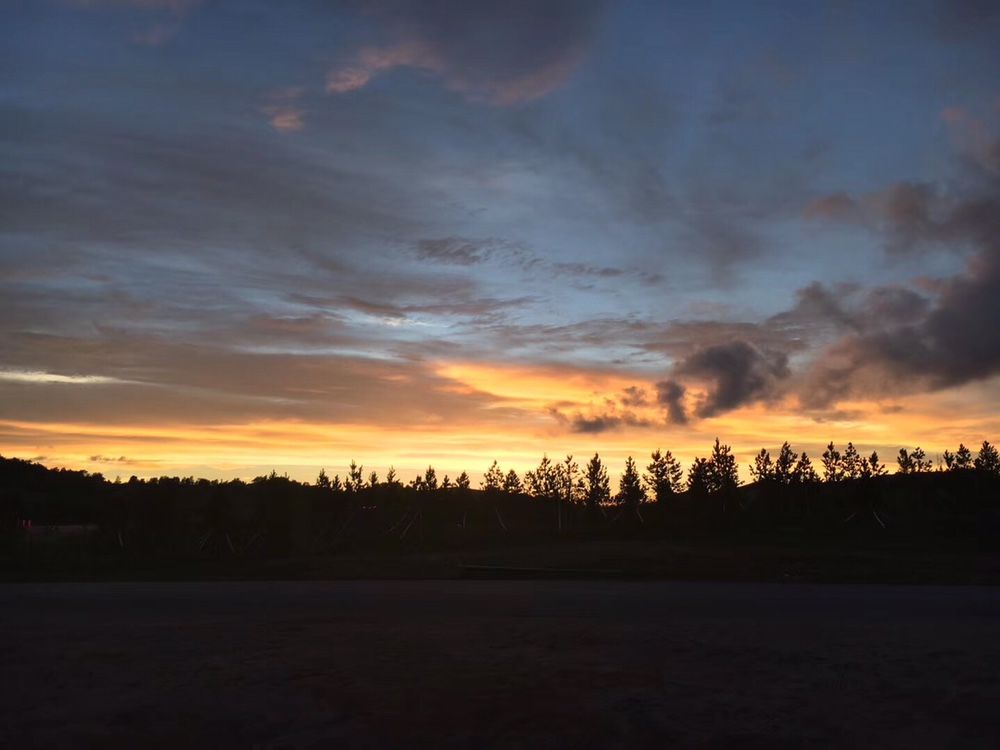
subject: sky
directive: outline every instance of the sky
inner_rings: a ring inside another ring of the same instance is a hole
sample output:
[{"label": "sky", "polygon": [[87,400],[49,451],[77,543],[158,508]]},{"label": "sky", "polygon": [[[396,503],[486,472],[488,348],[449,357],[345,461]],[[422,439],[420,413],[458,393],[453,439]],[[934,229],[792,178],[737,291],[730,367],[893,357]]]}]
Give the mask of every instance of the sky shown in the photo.
[{"label": "sky", "polygon": [[939,452],[1000,438],[1000,5],[994,2],[721,2],[397,0],[6,0],[0,3],[0,454],[113,475],[249,477],[275,469],[298,479],[343,472],[350,460],[408,478],[427,467],[479,477],[492,461],[524,472],[542,457],[603,455],[616,475],[626,457],[669,448],[687,464],[721,436],[746,466],[758,449],[788,442],[816,458],[830,439],[892,458],[901,445]]}]

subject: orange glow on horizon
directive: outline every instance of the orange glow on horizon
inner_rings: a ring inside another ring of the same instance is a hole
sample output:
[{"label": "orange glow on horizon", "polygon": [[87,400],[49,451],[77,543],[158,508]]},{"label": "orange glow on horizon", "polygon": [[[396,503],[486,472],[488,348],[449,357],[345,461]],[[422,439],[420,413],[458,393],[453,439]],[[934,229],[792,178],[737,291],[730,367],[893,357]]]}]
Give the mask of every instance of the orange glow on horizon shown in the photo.
[{"label": "orange glow on horizon", "polygon": [[641,416],[656,419],[655,426],[623,426],[594,434],[573,432],[551,416],[554,405],[587,413],[632,384],[651,390],[653,385],[621,374],[549,367],[498,367],[446,364],[436,371],[464,387],[496,396],[498,405],[520,408],[520,419],[488,409],[477,412],[480,423],[388,425],[291,420],[262,420],[228,424],[180,424],[168,425],[1,421],[0,454],[37,459],[46,464],[126,476],[187,475],[248,478],[274,469],[311,482],[320,468],[342,475],[352,459],[383,474],[391,464],[406,481],[433,464],[441,477],[468,471],[475,484],[494,459],[520,473],[535,466],[544,453],[555,459],[572,453],[580,464],[598,451],[616,475],[626,456],[633,455],[641,465],[653,449],[671,450],[685,465],[709,452],[716,435],[733,447],[746,479],[748,465],[761,446],[774,451],[785,439],[817,461],[824,445],[831,440],[843,447],[850,439],[862,453],[877,450],[891,468],[899,447],[920,445],[933,458],[963,441],[973,449],[984,439],[994,439],[1000,431],[1000,417],[969,407],[989,399],[991,384],[985,383],[941,393],[897,400],[891,409],[874,402],[845,402],[838,405],[844,417],[820,422],[799,410],[793,402],[749,406],[712,418],[681,425],[664,424],[654,403],[635,409]]}]

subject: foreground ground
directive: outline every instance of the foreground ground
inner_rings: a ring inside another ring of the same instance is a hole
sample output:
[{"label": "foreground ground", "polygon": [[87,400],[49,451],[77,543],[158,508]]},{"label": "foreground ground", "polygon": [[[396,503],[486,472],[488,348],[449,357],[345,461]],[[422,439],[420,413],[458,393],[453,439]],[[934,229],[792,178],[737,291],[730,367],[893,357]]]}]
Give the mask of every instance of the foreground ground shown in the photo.
[{"label": "foreground ground", "polygon": [[843,746],[997,747],[1000,742],[1000,588],[545,581],[313,582],[14,584],[0,586],[0,746],[221,746],[302,747],[410,745],[465,746],[633,746],[652,742],[712,747]]},{"label": "foreground ground", "polygon": [[793,529],[783,535],[772,533],[769,541],[736,537],[677,540],[650,538],[614,539],[507,540],[493,545],[402,550],[344,550],[336,554],[265,558],[225,554],[192,559],[162,559],[122,556],[87,557],[70,546],[60,556],[42,548],[0,560],[0,582],[30,581],[201,580],[301,580],[509,578],[518,575],[527,578],[573,577],[633,580],[926,584],[1000,584],[1000,548],[983,549],[975,538],[927,538],[881,534],[863,538],[804,539]]}]

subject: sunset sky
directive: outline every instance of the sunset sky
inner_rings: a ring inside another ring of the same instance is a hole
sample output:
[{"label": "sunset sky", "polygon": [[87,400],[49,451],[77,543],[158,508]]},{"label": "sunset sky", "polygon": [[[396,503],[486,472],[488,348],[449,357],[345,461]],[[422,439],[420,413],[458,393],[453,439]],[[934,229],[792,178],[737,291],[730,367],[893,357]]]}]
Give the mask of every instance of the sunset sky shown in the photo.
[{"label": "sunset sky", "polygon": [[1000,8],[997,2],[586,2],[155,0],[7,0],[0,10],[0,454],[125,477],[168,474],[247,478],[274,469],[300,479],[342,472],[351,459],[382,472],[392,463],[405,480],[432,463],[440,476],[467,470],[476,481],[493,459],[521,471],[549,456],[603,454],[617,475],[625,456],[669,448],[687,464],[718,436],[733,446],[744,468],[756,451],[788,440],[816,458],[830,439],[893,459],[898,447],[920,445],[930,454],[1000,438]]}]

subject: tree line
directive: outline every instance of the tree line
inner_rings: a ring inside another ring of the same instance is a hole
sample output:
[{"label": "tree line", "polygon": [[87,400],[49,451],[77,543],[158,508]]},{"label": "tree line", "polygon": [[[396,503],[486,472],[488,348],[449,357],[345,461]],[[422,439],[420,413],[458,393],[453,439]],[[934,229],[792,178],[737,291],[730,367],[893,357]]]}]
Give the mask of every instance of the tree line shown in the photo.
[{"label": "tree line", "polygon": [[[975,454],[963,444],[935,465],[920,448],[899,450],[894,472],[874,453],[863,457],[852,442],[841,448],[829,443],[816,462],[784,442],[774,455],[762,448],[749,466],[751,483],[741,483],[738,461],[730,446],[717,439],[706,455],[697,457],[685,468],[672,451],[656,450],[641,464],[629,455],[615,485],[599,452],[581,464],[570,455],[558,461],[544,455],[536,467],[521,474],[493,460],[475,489],[467,472],[439,478],[433,465],[407,483],[391,468],[382,477],[353,461],[344,477],[321,471],[314,482],[299,482],[273,471],[248,481],[166,477],[107,481],[101,474],[45,467],[28,461],[0,458],[0,565],[36,566],[51,552],[56,563],[72,567],[84,560],[109,560],[128,565],[151,561],[221,558],[273,559],[287,556],[458,548],[555,538],[709,538],[737,533],[756,540],[778,538],[790,529],[801,539],[856,539],[870,533],[925,539],[974,538],[991,549],[1000,541],[1000,456],[987,440]],[[62,542],[51,534],[76,534]]]},{"label": "tree line", "polygon": [[[488,495],[526,495],[596,508],[612,504],[635,506],[648,501],[662,502],[686,492],[696,496],[711,495],[734,490],[742,484],[737,461],[731,447],[717,438],[708,456],[695,458],[685,473],[681,463],[670,451],[654,450],[642,473],[632,456],[627,457],[616,492],[612,492],[607,466],[597,452],[582,468],[571,454],[557,462],[544,455],[537,467],[525,472],[523,478],[513,469],[504,471],[495,459],[484,474],[479,488]],[[820,456],[820,474],[806,452],[797,453],[786,440],[773,459],[767,448],[761,448],[748,468],[753,481],[765,486],[844,482],[870,479],[888,474],[888,467],[875,451],[864,457],[850,441],[842,451],[831,441]],[[900,448],[896,457],[897,473],[905,475],[935,471],[976,471],[1000,477],[1000,454],[989,441],[984,441],[976,455],[962,443],[954,453],[946,449],[936,468],[920,446],[911,450]],[[352,461],[346,476],[330,478],[323,468],[315,481],[317,487],[337,492],[356,493],[381,487],[405,487],[392,466],[382,480],[374,470],[366,476],[363,467]],[[440,483],[433,465],[405,486],[419,492],[446,490],[470,490],[469,474],[463,470],[454,481],[446,473]]]}]

